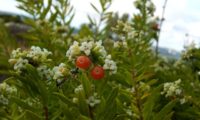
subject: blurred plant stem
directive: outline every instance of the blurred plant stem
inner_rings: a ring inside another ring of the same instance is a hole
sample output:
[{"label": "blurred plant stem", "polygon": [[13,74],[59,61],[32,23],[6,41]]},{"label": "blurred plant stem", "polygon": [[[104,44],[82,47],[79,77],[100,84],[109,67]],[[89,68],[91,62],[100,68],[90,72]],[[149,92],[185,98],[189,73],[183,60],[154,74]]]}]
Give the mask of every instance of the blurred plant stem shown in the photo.
[{"label": "blurred plant stem", "polygon": [[160,28],[160,30],[158,34],[158,38],[156,44],[156,56],[158,59],[158,53],[159,55],[158,51],[160,38],[161,31],[163,23],[165,19],[164,17],[167,3],[168,0],[165,0],[164,2],[162,14],[161,19],[159,24]]}]

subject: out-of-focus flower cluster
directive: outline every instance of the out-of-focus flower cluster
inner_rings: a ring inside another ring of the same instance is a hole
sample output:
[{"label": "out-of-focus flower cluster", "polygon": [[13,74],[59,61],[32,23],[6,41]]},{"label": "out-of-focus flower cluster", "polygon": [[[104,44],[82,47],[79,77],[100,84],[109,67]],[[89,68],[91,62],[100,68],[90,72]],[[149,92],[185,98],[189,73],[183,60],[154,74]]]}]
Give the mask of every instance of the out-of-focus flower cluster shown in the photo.
[{"label": "out-of-focus flower cluster", "polygon": [[183,104],[187,101],[186,100],[185,98],[182,98],[183,90],[182,90],[180,85],[181,83],[181,79],[176,80],[178,81],[164,83],[164,87],[162,93],[161,91],[161,95],[165,95],[166,99],[168,97],[175,97],[180,98],[180,103]]},{"label": "out-of-focus flower cluster", "polygon": [[69,71],[66,65],[67,64],[61,63],[60,62],[59,66],[55,66],[53,69],[53,79],[57,81],[57,83],[61,83],[65,78],[66,80],[67,74],[68,76]]},{"label": "out-of-focus flower cluster", "polygon": [[[94,94],[90,96],[86,99],[86,103],[91,107],[93,107],[101,102],[100,98],[97,93],[94,93]],[[74,93],[77,94],[79,94],[83,92],[84,90],[82,85],[77,86],[74,90]],[[80,100],[76,97],[75,97],[71,100],[75,103],[76,103]]]},{"label": "out-of-focus flower cluster", "polygon": [[91,96],[87,99],[86,98],[86,103],[91,107],[93,107],[101,102],[101,101],[97,93],[93,93],[95,94]]},{"label": "out-of-focus flower cluster", "polygon": [[122,48],[127,48],[127,42],[124,40],[120,41],[115,41],[113,45],[114,48],[119,48],[124,47]]},{"label": "out-of-focus flower cluster", "polygon": [[5,105],[9,104],[9,102],[8,98],[12,96],[12,95],[16,95],[17,93],[17,89],[15,87],[11,86],[4,82],[2,83],[0,83],[0,103]]},{"label": "out-of-focus flower cluster", "polygon": [[31,64],[36,67],[37,67],[47,62],[51,61],[51,59],[47,59],[49,58],[47,57],[53,53],[50,52],[46,49],[45,48],[41,49],[40,47],[36,46],[32,46],[30,50],[21,50],[21,48],[19,48],[17,49],[12,51],[11,58],[9,59],[9,63],[13,65],[14,66],[14,70],[18,73],[21,73],[22,70],[25,69],[25,68],[27,64]]},{"label": "out-of-focus flower cluster", "polygon": [[52,61],[52,60],[48,58],[50,54],[51,56],[52,54],[53,53],[44,48],[42,50],[41,48],[36,46],[32,46],[30,50],[22,50],[19,48],[15,50],[12,51],[11,57],[9,60],[10,63],[14,66],[14,70],[18,73],[20,74],[24,68],[25,69],[26,69],[26,65],[29,64],[33,66],[37,69],[38,73],[42,79],[51,80],[53,79],[57,81],[58,83],[64,80],[64,79],[69,72],[65,64],[64,63],[60,63],[60,65],[58,66],[53,67],[52,70],[49,66],[48,68],[48,63]]}]

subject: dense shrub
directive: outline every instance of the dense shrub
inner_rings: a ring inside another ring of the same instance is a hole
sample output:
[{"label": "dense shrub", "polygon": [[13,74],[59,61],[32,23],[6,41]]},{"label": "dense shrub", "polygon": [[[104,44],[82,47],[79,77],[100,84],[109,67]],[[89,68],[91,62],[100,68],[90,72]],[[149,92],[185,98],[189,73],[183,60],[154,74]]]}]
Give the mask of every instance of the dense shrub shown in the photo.
[{"label": "dense shrub", "polygon": [[[85,23],[79,29],[71,27],[71,21],[73,21],[74,11],[68,0],[57,0],[59,1],[48,0],[47,4],[40,0],[28,1],[30,0],[16,0],[20,3],[19,8],[25,11],[32,17],[23,18],[23,24],[27,26],[27,30],[16,35],[12,35],[3,24],[5,21],[0,25],[1,31],[0,35],[1,43],[0,51],[1,57],[0,66],[2,75],[7,77],[0,85],[0,119],[5,120],[38,120],[42,119],[49,120],[172,120],[198,120],[200,116],[199,94],[200,90],[199,75],[199,59],[198,48],[186,49],[182,58],[175,60],[165,59],[157,55],[152,47],[152,43],[158,41],[159,30],[159,19],[154,16],[155,6],[150,0],[136,0],[134,4],[138,11],[130,17],[126,15],[120,17],[115,13],[109,12],[109,7],[113,2],[110,0],[99,0],[100,10],[92,4],[91,5],[99,15],[99,20],[94,20],[92,17],[88,16],[90,23]],[[17,42],[16,38],[22,40]]]}]

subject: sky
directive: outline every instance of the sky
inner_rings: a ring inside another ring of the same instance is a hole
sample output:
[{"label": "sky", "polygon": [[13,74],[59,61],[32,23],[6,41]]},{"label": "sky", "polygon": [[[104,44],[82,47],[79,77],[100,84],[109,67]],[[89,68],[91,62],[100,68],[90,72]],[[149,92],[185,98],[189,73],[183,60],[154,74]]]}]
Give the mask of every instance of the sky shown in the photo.
[{"label": "sky", "polygon": [[[180,51],[183,50],[183,46],[187,44],[189,44],[194,41],[199,46],[200,34],[200,0],[168,0],[164,17],[165,17],[165,20],[162,27],[161,32],[159,46],[168,48]],[[90,5],[90,3],[92,3],[98,6],[99,5],[98,0],[71,0],[71,4],[74,6],[76,13],[75,17],[73,21],[72,25],[78,27],[81,23],[88,22],[87,16],[88,14],[94,17],[96,19],[97,15]],[[131,16],[136,11],[133,6],[133,1],[135,0],[113,0],[113,3],[110,9],[112,11],[118,12],[121,16],[124,13],[129,13]],[[26,14],[23,12],[16,8],[17,2],[14,0],[0,0],[0,10],[4,11],[8,11],[21,14]],[[153,2],[156,6],[156,10],[155,15],[161,17],[164,1],[165,0],[152,0]],[[185,35],[187,34],[188,36]]]}]

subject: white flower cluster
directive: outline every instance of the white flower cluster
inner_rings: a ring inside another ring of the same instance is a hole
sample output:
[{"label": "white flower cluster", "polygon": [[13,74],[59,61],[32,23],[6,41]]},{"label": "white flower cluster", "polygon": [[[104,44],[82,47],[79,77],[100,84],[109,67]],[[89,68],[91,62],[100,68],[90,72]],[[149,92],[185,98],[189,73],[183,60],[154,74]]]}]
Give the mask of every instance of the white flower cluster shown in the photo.
[{"label": "white flower cluster", "polygon": [[83,91],[83,87],[84,86],[80,85],[78,87],[74,89],[74,92],[77,94]]},{"label": "white flower cluster", "polygon": [[113,45],[114,48],[121,48],[119,47],[127,48],[127,43],[124,39],[123,41],[115,41]]},{"label": "white flower cluster", "polygon": [[[77,94],[81,93],[83,91],[83,87],[82,84],[78,86],[74,89],[74,93]],[[73,103],[77,103],[79,101],[77,97],[74,97],[72,100]]]},{"label": "white flower cluster", "polygon": [[181,79],[178,80],[174,82],[170,82],[164,83],[164,88],[162,92],[161,93],[163,96],[165,93],[165,97],[177,96],[175,95],[179,96],[180,94],[181,96],[182,90],[180,87]]},{"label": "white flower cluster", "polygon": [[107,53],[104,47],[103,45],[102,47],[102,40],[99,41],[95,43],[94,51],[100,54],[100,56],[104,58],[105,56],[106,58]]},{"label": "white flower cluster", "polygon": [[11,57],[14,58],[19,58],[23,56],[24,56],[25,53],[21,51],[21,48],[17,48],[17,49],[12,51]]},{"label": "white flower cluster", "polygon": [[92,51],[94,51],[98,53],[103,57],[104,57],[108,54],[107,53],[105,49],[103,45],[102,47],[102,42],[101,40],[99,41],[94,43],[93,41],[86,42],[82,42],[79,46],[79,42],[75,41],[73,43],[70,47],[66,53],[66,56],[70,59],[68,60],[73,60],[73,58],[80,54],[81,54],[82,51],[85,55],[89,56],[90,55]]},{"label": "white flower cluster", "polygon": [[[128,39],[132,39],[135,38],[135,36],[137,36],[137,34],[133,26],[132,27],[130,23],[121,21],[119,19],[117,27],[118,29],[121,29],[121,27],[123,27],[122,31],[124,32],[127,33],[127,37]],[[120,27],[120,26],[122,26]]]},{"label": "white flower cluster", "polygon": [[[124,108],[124,110],[129,117],[134,118],[132,117],[137,117],[137,113],[136,115],[133,110],[131,105],[127,105],[127,103],[125,101],[123,104]],[[128,120],[128,119],[127,118],[127,120]]]},{"label": "white flower cluster", "polygon": [[15,87],[11,86],[4,82],[0,84],[0,93],[2,93],[2,92],[8,95],[17,93],[17,89]]},{"label": "white flower cluster", "polygon": [[21,73],[21,70],[25,68],[27,64],[31,63],[29,62],[32,61],[30,62],[40,63],[40,64],[44,62],[51,61],[51,59],[46,58],[53,53],[50,52],[46,49],[41,49],[41,48],[36,46],[32,46],[30,50],[25,50],[23,51],[19,48],[15,50],[12,51],[11,58],[9,59],[9,63],[13,65],[14,65],[14,71],[15,69],[17,73]]},{"label": "white flower cluster", "polygon": [[80,54],[80,50],[79,43],[76,41],[74,41],[72,45],[70,47],[66,53],[66,56],[70,59],[68,60],[72,60],[72,58],[79,54]]},{"label": "white flower cluster", "polygon": [[87,104],[91,107],[93,107],[101,102],[101,101],[98,96],[97,93],[94,93],[94,95],[89,97],[86,101]]},{"label": "white flower cluster", "polygon": [[40,100],[37,98],[29,98],[22,100],[30,106],[36,106],[40,105]]},{"label": "white flower cluster", "polygon": [[135,87],[131,87],[133,88],[128,88],[125,90],[131,93],[134,93],[135,91]]},{"label": "white flower cluster", "polygon": [[40,47],[36,46],[32,46],[30,51],[27,53],[27,57],[31,58],[35,61],[39,61],[44,62],[47,60],[50,60],[46,58],[49,57],[47,56],[52,55],[52,52],[50,52],[46,49],[45,48],[41,49]]},{"label": "white flower cluster", "polygon": [[65,77],[68,73],[69,72],[67,68],[66,64],[62,63],[61,62],[59,66],[55,66],[53,69],[53,79],[57,81],[59,83],[61,83],[64,79]]},{"label": "white flower cluster", "polygon": [[18,59],[17,59],[15,64],[14,65],[14,70],[18,71],[17,72],[17,73],[21,73],[21,70],[25,68],[25,67],[28,63],[28,61],[29,60],[20,58]]},{"label": "white flower cluster", "polygon": [[9,102],[8,98],[12,95],[13,95],[17,93],[17,89],[15,87],[11,86],[4,82],[2,83],[0,83],[0,103],[5,104],[3,105],[7,105]]},{"label": "white flower cluster", "polygon": [[183,104],[187,102],[186,98],[181,98],[180,100],[180,104]]},{"label": "white flower cluster", "polygon": [[80,50],[84,52],[87,56],[90,55],[92,47],[93,47],[94,43],[95,42],[91,41],[89,42],[82,42],[80,48]]},{"label": "white flower cluster", "polygon": [[42,78],[46,78],[47,80],[51,80],[53,76],[53,71],[45,65],[42,65],[38,67],[37,70],[39,74]]},{"label": "white flower cluster", "polygon": [[105,60],[105,65],[104,63],[103,68],[106,70],[110,70],[111,75],[112,74],[115,74],[117,71],[116,61],[115,63],[112,59],[111,61],[111,55],[108,55]]},{"label": "white flower cluster", "polygon": [[181,80],[181,79],[176,80],[178,81],[172,82],[168,82],[164,84],[164,88],[162,92],[161,93],[163,96],[164,94],[167,99],[167,97],[171,97],[176,96],[179,100],[181,105],[182,104],[183,104],[187,102],[186,98],[185,97],[181,95],[183,91],[182,90],[180,86]]},{"label": "white flower cluster", "polygon": [[9,101],[6,97],[3,96],[5,95],[0,95],[0,103],[4,104],[2,105],[6,105],[10,102]]}]

